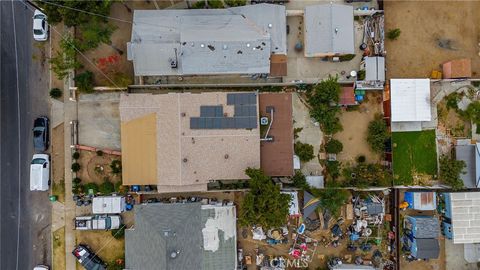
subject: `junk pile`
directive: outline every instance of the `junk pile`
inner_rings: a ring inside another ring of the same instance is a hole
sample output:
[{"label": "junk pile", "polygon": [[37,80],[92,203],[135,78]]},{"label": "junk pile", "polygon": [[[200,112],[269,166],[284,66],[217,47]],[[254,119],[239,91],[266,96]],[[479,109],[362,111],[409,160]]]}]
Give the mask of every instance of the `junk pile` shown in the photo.
[{"label": "junk pile", "polygon": [[385,39],[384,26],[384,18],[383,14],[375,14],[377,15],[365,17],[364,22],[364,27],[363,40],[360,48],[365,51],[365,55],[372,56],[370,55],[381,56],[385,55],[384,37]]},{"label": "junk pile", "polygon": [[289,251],[289,254],[295,259],[301,259],[302,261],[306,261],[311,262],[314,256],[316,249],[318,245],[318,241],[312,238],[305,235],[305,225],[301,224],[297,231],[294,235],[294,242],[292,246]]},{"label": "junk pile", "polygon": [[362,199],[358,196],[354,197],[352,200],[354,204],[354,213],[357,223],[360,221],[361,223],[357,228],[363,227],[364,221],[371,225],[378,225],[382,223],[385,215],[385,203],[384,199],[382,199],[375,195],[369,195],[368,199]]}]

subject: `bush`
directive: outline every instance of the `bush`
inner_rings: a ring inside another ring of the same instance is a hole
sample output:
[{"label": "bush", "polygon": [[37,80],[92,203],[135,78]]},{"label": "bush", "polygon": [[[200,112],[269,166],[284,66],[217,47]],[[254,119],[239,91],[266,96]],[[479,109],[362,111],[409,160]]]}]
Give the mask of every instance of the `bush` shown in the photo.
[{"label": "bush", "polygon": [[246,5],[246,0],[224,0],[224,2],[227,6],[231,7],[242,6]]},{"label": "bush", "polygon": [[78,69],[83,65],[76,59],[76,55],[77,51],[75,41],[71,35],[66,35],[60,42],[60,50],[56,52],[58,53],[48,61],[52,64],[51,69],[56,75],[59,79],[63,79],[69,74],[70,70]]},{"label": "bush", "polygon": [[357,73],[357,80],[360,81],[361,81],[365,80],[366,74],[366,70],[359,70]]},{"label": "bush", "polygon": [[103,151],[101,150],[97,150],[96,153],[97,156],[103,156]]},{"label": "bush", "polygon": [[72,154],[72,158],[76,160],[79,159],[80,155],[81,154],[77,151]]},{"label": "bush", "polygon": [[115,229],[111,230],[111,235],[116,239],[120,239],[124,237],[125,230],[125,226],[123,224],[119,229]]},{"label": "bush", "polygon": [[224,8],[224,6],[221,0],[208,0],[207,3],[207,5],[209,8],[216,9]]},{"label": "bush", "polygon": [[95,18],[93,18],[87,22],[88,23],[83,24],[78,27],[79,38],[78,43],[81,51],[84,51],[98,47],[102,43],[107,44],[111,44],[110,38],[114,31],[115,31],[116,27],[108,23],[107,23]]},{"label": "bush", "polygon": [[354,54],[348,54],[344,55],[341,55],[339,58],[339,59],[341,62],[346,61],[350,61],[355,58],[356,55]]},{"label": "bush", "polygon": [[76,76],[75,76],[74,80],[79,91],[83,93],[91,93],[95,90],[93,89],[94,85],[94,82],[93,73],[89,71],[84,71],[86,72],[81,73]]},{"label": "bush", "polygon": [[400,36],[401,32],[402,31],[398,28],[390,30],[387,33],[387,38],[390,40],[395,40]]},{"label": "bush", "polygon": [[74,195],[78,195],[84,192],[84,186],[80,184],[75,184],[75,182],[72,186],[72,192]]},{"label": "bush", "polygon": [[50,97],[56,99],[61,98],[63,94],[63,91],[61,89],[57,88],[52,88],[49,93]]},{"label": "bush", "polygon": [[464,185],[462,180],[460,177],[461,172],[462,173],[466,166],[465,162],[463,160],[459,160],[451,159],[444,155],[440,157],[440,177],[441,181],[447,185],[451,186],[452,189],[461,189]]},{"label": "bush", "polygon": [[206,7],[206,5],[205,0],[199,0],[190,6],[192,7],[190,8],[195,9],[202,9]]},{"label": "bush", "polygon": [[114,188],[115,192],[122,194],[124,194],[128,191],[126,186],[122,185],[122,181],[119,181],[114,184]]},{"label": "bush", "polygon": [[110,167],[111,169],[113,174],[120,174],[122,171],[122,165],[120,160],[112,160],[111,165],[110,163]]},{"label": "bush", "polygon": [[294,128],[294,139],[298,139],[299,135],[298,134],[304,129],[300,127],[301,128]]},{"label": "bush", "polygon": [[[41,7],[48,18],[49,24],[55,24],[63,21],[67,27],[75,26],[87,23],[92,19],[91,13],[99,14],[103,16],[109,16],[111,4],[116,1],[35,1],[37,5]],[[60,5],[54,5],[47,2],[56,2]],[[81,12],[86,11],[88,12]]]},{"label": "bush", "polygon": [[374,120],[369,123],[368,127],[367,142],[369,143],[370,147],[374,152],[381,153],[384,151],[385,147],[385,142],[390,138],[385,121],[383,120],[381,115],[377,115]]},{"label": "bush", "polygon": [[108,195],[114,192],[115,191],[114,184],[110,182],[109,178],[105,176],[104,181],[100,186],[98,191],[104,195]]},{"label": "bush", "polygon": [[339,217],[341,207],[346,204],[349,197],[349,192],[343,189],[339,189],[335,184],[332,183],[327,185],[325,189],[316,189],[312,190],[313,195],[319,199],[319,205],[322,210],[327,211],[332,215],[336,217]]},{"label": "bush", "polygon": [[366,161],[366,157],[363,155],[359,155],[356,159],[357,163],[365,163]]},{"label": "bush", "polygon": [[294,149],[295,153],[300,159],[303,162],[307,162],[311,160],[315,157],[314,154],[314,150],[313,146],[305,143],[297,142],[294,145]]},{"label": "bush", "polygon": [[304,174],[301,171],[297,170],[292,178],[293,186],[300,189],[305,190],[309,189],[309,186],[306,180],[306,178]]},{"label": "bush", "polygon": [[73,164],[72,162],[71,168],[72,172],[78,172],[81,168],[80,164],[76,162],[74,162]]},{"label": "bush", "polygon": [[327,153],[337,154],[341,152],[343,149],[343,145],[339,140],[333,139],[331,139],[326,143],[325,148]]},{"label": "bush", "polygon": [[72,183],[77,185],[81,183],[81,178],[77,177],[75,177],[74,179],[73,177]]},{"label": "bush", "polygon": [[347,186],[354,186],[359,188],[374,187],[384,187],[391,186],[393,178],[389,171],[379,164],[373,164],[361,163],[353,167],[344,169],[343,174],[345,178],[344,184]]},{"label": "bush", "polygon": [[340,162],[335,160],[336,161],[327,161],[326,164],[326,170],[328,174],[333,180],[337,179],[340,175],[340,167],[341,163]]},{"label": "bush", "polygon": [[458,110],[458,103],[461,99],[461,96],[457,93],[452,93],[446,97],[446,107],[447,109],[451,109]]},{"label": "bush", "polygon": [[97,184],[95,183],[88,183],[84,185],[84,191],[87,193],[89,193],[89,190],[92,190],[93,194],[97,194],[99,192],[99,188]]}]

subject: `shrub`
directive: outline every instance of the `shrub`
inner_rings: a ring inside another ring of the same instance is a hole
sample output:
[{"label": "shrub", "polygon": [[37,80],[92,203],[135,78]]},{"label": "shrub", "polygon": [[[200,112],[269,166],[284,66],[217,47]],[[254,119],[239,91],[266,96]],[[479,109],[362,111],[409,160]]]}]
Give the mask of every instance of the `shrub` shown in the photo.
[{"label": "shrub", "polygon": [[120,239],[124,237],[125,230],[125,226],[123,224],[119,229],[115,229],[111,230],[111,235],[116,239]]},{"label": "shrub", "polygon": [[338,189],[336,185],[330,182],[324,189],[316,189],[312,190],[313,195],[319,199],[319,204],[321,209],[328,212],[335,217],[339,216],[341,207],[346,204],[349,197],[349,192],[343,189]]},{"label": "shrub", "polygon": [[85,189],[83,185],[79,184],[75,184],[75,182],[72,186],[72,192],[75,196],[76,195],[83,193]]},{"label": "shrub", "polygon": [[94,85],[93,73],[89,71],[84,71],[86,72],[81,73],[76,76],[75,76],[74,80],[79,91],[83,93],[91,93],[95,90],[93,89]]},{"label": "shrub", "polygon": [[93,18],[87,22],[88,23],[83,24],[78,27],[79,40],[78,41],[80,50],[84,51],[98,47],[102,43],[107,44],[111,44],[110,38],[112,34],[116,28],[115,26],[95,18]]},{"label": "shrub", "polygon": [[385,142],[390,138],[385,121],[383,120],[381,115],[377,115],[374,120],[369,123],[368,128],[367,141],[369,144],[371,149],[375,152],[380,153],[384,151],[385,147]]},{"label": "shrub", "polygon": [[72,183],[77,185],[81,183],[81,178],[77,177],[75,177],[74,179],[73,177]]},{"label": "shrub", "polygon": [[341,152],[343,149],[343,145],[339,140],[333,139],[331,139],[326,143],[325,148],[327,153],[337,154]]},{"label": "shrub", "polygon": [[97,194],[99,191],[99,186],[95,183],[88,183],[84,185],[84,191],[87,193],[89,193],[91,189],[93,193],[93,194]]},{"label": "shrub", "polygon": [[113,174],[120,174],[122,171],[122,165],[120,160],[112,160],[111,165],[110,163],[110,167],[111,169]]},{"label": "shrub", "polygon": [[461,99],[460,95],[457,93],[452,93],[446,97],[446,107],[447,109],[451,109],[458,110],[458,103]]},{"label": "shrub", "polygon": [[304,129],[300,127],[301,128],[294,128],[294,139],[298,139],[299,135],[298,134]]},{"label": "shrub", "polygon": [[360,81],[361,81],[365,80],[366,74],[366,70],[359,70],[357,73],[357,80]]},{"label": "shrub", "polygon": [[99,188],[99,192],[105,195],[108,195],[114,192],[115,191],[114,186],[114,184],[110,182],[109,178],[105,176],[104,181],[100,186]]},{"label": "shrub", "polygon": [[242,6],[246,5],[246,0],[224,0],[224,2],[227,6],[231,7]]},{"label": "shrub", "polygon": [[327,161],[326,164],[326,170],[328,174],[333,180],[337,179],[340,175],[340,167],[341,163],[340,162],[335,160],[336,161]]},{"label": "shrub", "polygon": [[206,3],[205,0],[199,0],[190,6],[192,7],[190,8],[195,9],[202,9],[206,7]]},{"label": "shrub", "polygon": [[127,191],[127,187],[123,185],[122,186],[122,181],[119,181],[114,184],[114,188],[115,192],[122,194],[126,193]]},{"label": "shrub", "polygon": [[49,93],[50,97],[56,99],[61,98],[63,94],[63,91],[61,89],[57,88],[52,88]]},{"label": "shrub", "polygon": [[363,155],[359,155],[356,159],[357,163],[362,163],[366,162],[366,157]]},{"label": "shrub", "polygon": [[60,49],[55,56],[48,61],[51,63],[51,69],[56,75],[59,79],[63,79],[69,74],[70,70],[77,69],[83,66],[76,58],[77,51],[75,41],[71,35],[66,35],[60,42]]},{"label": "shrub", "polygon": [[73,164],[72,162],[71,168],[72,172],[78,172],[81,168],[80,164],[76,162],[74,162]]},{"label": "shrub", "polygon": [[296,155],[299,157],[302,162],[307,162],[313,159],[314,157],[314,150],[313,146],[305,143],[297,142],[294,145],[294,150]]},{"label": "shrub", "polygon": [[460,176],[461,172],[462,173],[466,166],[465,162],[463,160],[459,160],[451,159],[444,155],[440,157],[440,177],[441,181],[450,186],[454,189],[459,189],[463,187],[463,182]]},{"label": "shrub", "polygon": [[79,159],[80,155],[81,154],[77,151],[72,154],[72,158],[76,160]]},{"label": "shrub", "polygon": [[350,61],[355,58],[356,55],[354,54],[348,54],[344,55],[341,55],[339,58],[339,59],[341,62],[346,61]]},{"label": "shrub", "polygon": [[387,38],[390,40],[395,40],[400,36],[401,32],[402,31],[398,28],[394,29],[392,29],[387,32]]},{"label": "shrub", "polygon": [[101,150],[97,150],[96,153],[97,156],[103,156],[103,151]]},{"label": "shrub", "polygon": [[220,0],[208,0],[207,2],[207,6],[210,8],[215,9],[224,8],[223,2]]},{"label": "shrub", "polygon": [[295,174],[292,178],[293,186],[300,189],[305,190],[309,189],[309,186],[306,180],[306,178],[304,174],[301,171],[297,170],[296,172],[295,170]]},{"label": "shrub", "polygon": [[354,167],[344,169],[343,174],[345,178],[344,184],[347,186],[354,186],[359,188],[374,187],[384,187],[391,186],[393,178],[389,171],[379,164],[360,163]]}]

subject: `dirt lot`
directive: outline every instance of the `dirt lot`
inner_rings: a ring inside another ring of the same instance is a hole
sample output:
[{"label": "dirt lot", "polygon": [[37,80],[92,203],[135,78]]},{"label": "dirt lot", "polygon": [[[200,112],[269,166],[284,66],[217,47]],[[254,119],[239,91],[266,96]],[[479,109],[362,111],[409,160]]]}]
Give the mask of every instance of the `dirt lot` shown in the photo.
[{"label": "dirt lot", "polygon": [[53,257],[52,261],[53,265],[53,269],[66,269],[66,265],[65,258],[66,260],[65,251],[65,229],[63,226],[62,228],[57,230],[58,231],[53,232]]},{"label": "dirt lot", "polygon": [[373,92],[366,92],[366,101],[359,106],[357,110],[351,111],[343,111],[340,117],[340,120],[343,126],[343,131],[334,135],[334,138],[342,142],[343,146],[343,151],[336,156],[338,160],[343,163],[355,162],[356,157],[363,154],[366,158],[366,161],[370,163],[375,163],[380,161],[380,155],[371,151],[370,147],[366,140],[368,127],[369,122],[373,120],[378,113],[382,113],[382,93],[377,91]]},{"label": "dirt lot", "polygon": [[397,40],[393,41],[386,39],[387,63],[387,78],[429,77],[433,69],[438,69],[441,63],[453,59],[466,57],[472,59],[472,69],[474,77],[480,77],[480,73],[474,72],[480,69],[479,44],[479,32],[480,18],[476,14],[480,7],[480,1],[385,1],[384,5],[385,15],[385,33],[390,29],[400,28],[401,34]]},{"label": "dirt lot", "polygon": [[65,169],[64,164],[64,125],[63,123],[52,129],[51,142],[52,172],[52,176],[53,180],[52,185],[52,193],[57,196],[58,201],[64,202],[65,191],[64,182]]},{"label": "dirt lot", "polygon": [[103,183],[105,177],[108,177],[111,182],[115,183],[121,180],[120,175],[116,175],[112,174],[110,166],[112,160],[120,160],[120,157],[104,153],[102,156],[98,156],[95,152],[88,151],[84,151],[80,150],[80,159],[76,162],[80,163],[81,167],[80,171],[76,175],[81,179],[83,184],[93,182],[99,185]]}]

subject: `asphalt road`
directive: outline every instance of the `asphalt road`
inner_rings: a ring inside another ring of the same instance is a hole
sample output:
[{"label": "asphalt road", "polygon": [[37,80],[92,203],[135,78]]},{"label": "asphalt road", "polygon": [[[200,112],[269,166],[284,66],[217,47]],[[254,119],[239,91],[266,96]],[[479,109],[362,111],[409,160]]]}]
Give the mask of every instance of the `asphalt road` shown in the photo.
[{"label": "asphalt road", "polygon": [[26,8],[20,1],[0,0],[0,176],[0,269],[11,270],[30,270],[37,264],[51,264],[50,236],[51,206],[48,200],[48,192],[29,192],[29,165],[33,152],[31,128],[34,118],[40,115],[49,115],[49,107],[48,90],[49,74],[45,55],[48,55],[49,46],[48,42],[43,44],[34,43],[32,36],[32,11]]}]

